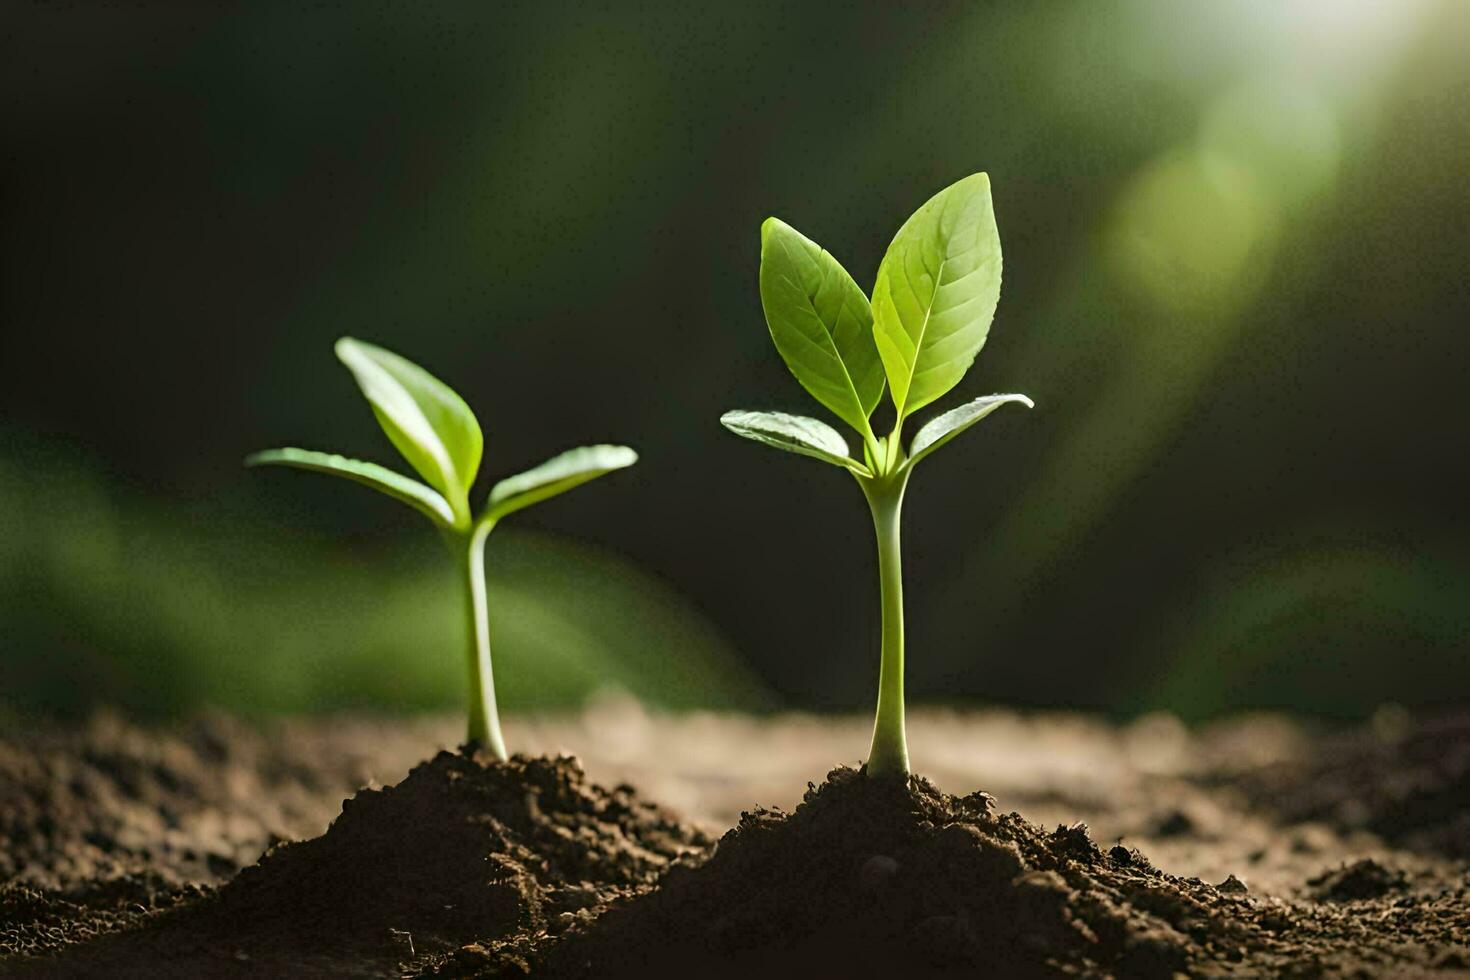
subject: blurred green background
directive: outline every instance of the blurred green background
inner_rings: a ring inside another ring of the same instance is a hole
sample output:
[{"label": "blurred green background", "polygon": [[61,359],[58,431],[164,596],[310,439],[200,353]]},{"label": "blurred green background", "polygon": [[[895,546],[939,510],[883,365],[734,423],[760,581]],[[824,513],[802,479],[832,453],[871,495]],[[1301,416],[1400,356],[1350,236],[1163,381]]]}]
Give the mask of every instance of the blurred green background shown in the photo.
[{"label": "blurred green background", "polygon": [[892,232],[933,191],[977,169],[991,173],[1007,264],[1000,314],[975,370],[938,409],[993,390],[1030,393],[1037,410],[998,413],[927,466],[910,489],[904,532],[913,698],[1208,715],[1271,706],[1351,718],[1388,699],[1414,705],[1463,700],[1470,675],[1470,490],[1465,399],[1470,380],[1470,5],[1459,0],[1262,0],[1232,3],[1125,3],[865,5],[669,4],[14,5],[6,13],[1,67],[0,704],[21,712],[80,713],[101,702],[161,715],[212,705],[255,713],[457,705],[463,676],[458,599],[448,563],[421,517],[365,490],[302,473],[243,471],[245,452],[288,443],[398,463],[329,347],[344,332],[405,352],[458,388],[482,418],[489,480],[584,441],[627,440],[644,454],[639,467],[522,514],[490,540],[493,634],[504,702],[513,708],[570,704],[608,685],[666,705],[867,707],[876,675],[878,609],[871,531],[859,492],[836,470],[736,441],[716,424],[724,408],[821,412],[787,375],[765,332],[756,285],[759,221],[776,213],[824,244],[867,286]]}]

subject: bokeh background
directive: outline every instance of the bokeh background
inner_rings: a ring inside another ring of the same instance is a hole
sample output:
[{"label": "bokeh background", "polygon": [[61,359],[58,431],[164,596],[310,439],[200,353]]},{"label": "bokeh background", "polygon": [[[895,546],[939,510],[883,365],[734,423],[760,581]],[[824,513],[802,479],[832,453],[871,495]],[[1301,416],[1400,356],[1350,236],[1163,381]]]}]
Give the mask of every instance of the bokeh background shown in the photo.
[{"label": "bokeh background", "polygon": [[905,529],[911,696],[922,700],[1098,709],[1123,716],[1161,706],[1191,718],[1265,706],[1350,718],[1388,700],[1416,706],[1463,699],[1470,674],[1470,412],[1470,4],[1454,0],[1265,0],[1233,2],[772,4],[10,4],[0,25],[0,260],[0,701],[10,713],[82,713],[101,703],[152,716],[216,707],[253,713],[456,706],[463,674],[457,586],[423,518],[369,491],[318,476],[241,468],[247,451],[290,443],[399,464],[329,347],[348,332],[418,359],[466,395],[488,433],[484,484],[582,441],[628,441],[644,454],[639,467],[517,516],[489,544],[497,675],[511,707],[561,706],[611,686],[667,706],[865,708],[875,687],[878,614],[872,533],[860,494],[839,471],[733,439],[716,422],[733,406],[822,414],[788,375],[766,336],[756,286],[759,221],[776,213],[831,249],[866,286],[893,231],[927,196],[969,172],[990,172],[1007,263],[999,316],[974,371],[941,407],[991,391],[1026,391],[1038,408],[1000,412],[922,468],[909,492]]}]

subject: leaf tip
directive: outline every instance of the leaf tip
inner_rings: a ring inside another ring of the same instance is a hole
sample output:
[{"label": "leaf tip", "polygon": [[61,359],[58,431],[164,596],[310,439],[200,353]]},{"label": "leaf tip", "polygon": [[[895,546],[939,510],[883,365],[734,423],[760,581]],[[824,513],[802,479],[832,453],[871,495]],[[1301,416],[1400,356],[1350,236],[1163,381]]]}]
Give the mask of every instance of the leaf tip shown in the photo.
[{"label": "leaf tip", "polygon": [[719,421],[722,426],[735,434],[745,436],[745,430],[748,426],[752,417],[757,414],[749,410],[728,410],[721,415]]},{"label": "leaf tip", "polygon": [[251,453],[244,458],[243,465],[248,468],[281,463],[290,459],[293,453],[300,452],[299,450],[275,448]]},{"label": "leaf tip", "polygon": [[990,181],[988,172],[981,171],[970,175],[957,182],[954,186],[970,185],[988,191],[990,188]]},{"label": "leaf tip", "polygon": [[760,238],[762,263],[764,267],[766,254],[771,245],[772,240],[793,232],[790,226],[780,219],[774,216],[770,216],[763,221],[760,228]]},{"label": "leaf tip", "polygon": [[387,353],[384,349],[370,343],[351,336],[344,335],[335,342],[333,347],[335,355],[343,365],[355,371],[357,366],[374,361],[374,354]]},{"label": "leaf tip", "polygon": [[636,464],[640,458],[639,454],[631,447],[624,445],[611,445],[606,448],[612,451],[611,461],[613,465],[611,468],[625,468]]}]

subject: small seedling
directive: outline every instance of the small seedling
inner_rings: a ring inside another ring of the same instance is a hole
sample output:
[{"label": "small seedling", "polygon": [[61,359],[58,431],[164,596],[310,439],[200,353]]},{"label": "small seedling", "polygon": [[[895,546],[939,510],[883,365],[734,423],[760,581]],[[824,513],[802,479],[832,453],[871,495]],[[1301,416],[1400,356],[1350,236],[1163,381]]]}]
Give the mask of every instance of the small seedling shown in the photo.
[{"label": "small seedling", "polygon": [[479,516],[472,513],[468,497],[481,464],[483,436],[475,416],[457,393],[422,368],[387,350],[350,338],[339,339],[335,354],[352,373],[389,440],[426,483],[421,483],[377,464],[296,448],[273,449],[248,456],[247,465],[278,464],[340,476],[367,485],[407,504],[427,516],[442,533],[459,567],[464,586],[468,650],[469,702],[468,739],[503,761],[507,756],[499,721],[490,656],[484,553],[486,538],[501,518],[610,472],[633,464],[638,458],[632,448],[616,445],[594,445],[569,450],[529,470],[495,483]]},{"label": "small seedling", "polygon": [[[999,298],[1003,261],[988,178],[984,173],[969,176],[938,193],[902,224],[880,265],[871,301],[831,254],[776,218],[766,219],[761,230],[760,294],[772,340],[793,375],[814,398],[857,431],[863,442],[862,459],[854,459],[843,436],[821,420],[777,412],[730,411],[720,421],[735,434],[844,468],[855,477],[869,504],[877,537],[882,615],[882,636],[878,701],[867,770],[874,777],[905,776],[909,770],[904,715],[904,636],[900,550],[900,510],[908,479],[918,462],[1005,403],[1033,404],[1024,394],[1001,394],[982,397],[936,416],[921,427],[905,452],[900,436],[907,418],[950,391],[965,375],[985,341]],[[891,433],[878,437],[869,421],[887,386],[897,415]]]}]

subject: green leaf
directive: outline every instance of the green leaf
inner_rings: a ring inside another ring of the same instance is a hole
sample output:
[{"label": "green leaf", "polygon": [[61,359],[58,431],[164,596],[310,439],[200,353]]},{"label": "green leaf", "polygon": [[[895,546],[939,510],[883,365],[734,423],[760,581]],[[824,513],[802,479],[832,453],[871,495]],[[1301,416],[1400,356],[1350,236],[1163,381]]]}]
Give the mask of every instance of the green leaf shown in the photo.
[{"label": "green leaf", "polygon": [[913,440],[907,465],[912,465],[1003,405],[1009,403],[1024,404],[1028,409],[1035,406],[1029,397],[1019,394],[998,394],[981,397],[937,416],[921,427]]},{"label": "green leaf", "polygon": [[872,333],[872,312],[866,295],[836,259],[793,228],[773,216],[764,222],[761,229],[760,294],[771,337],[791,372],[814,398],[865,436],[872,435],[868,419],[880,399],[885,385],[884,371]]},{"label": "green leaf", "polygon": [[483,449],[483,437],[477,421],[465,402],[449,387],[412,362],[374,345],[345,337],[336,342],[336,355],[352,372],[388,438],[425,481],[443,494],[459,519],[469,523],[468,492],[478,471]]},{"label": "green leaf", "polygon": [[293,448],[281,448],[254,453],[245,459],[246,466],[281,465],[339,476],[370,487],[412,506],[439,524],[455,526],[455,515],[447,501],[435,490],[377,464],[347,458],[339,455]]},{"label": "green leaf", "polygon": [[531,469],[496,483],[489,494],[487,518],[496,519],[559,494],[612,471],[633,465],[638,459],[636,452],[629,447],[617,445],[593,445],[566,451]]},{"label": "green leaf", "polygon": [[946,393],[964,376],[984,343],[1000,295],[1002,259],[987,174],[970,175],[935,195],[901,226],[881,263],[873,295],[874,334],[900,420]]},{"label": "green leaf", "polygon": [[736,434],[786,451],[809,456],[832,464],[844,467],[861,476],[872,477],[871,472],[861,463],[849,456],[849,449],[843,437],[829,425],[816,419],[778,412],[737,411],[725,412],[720,421],[728,429]]}]

